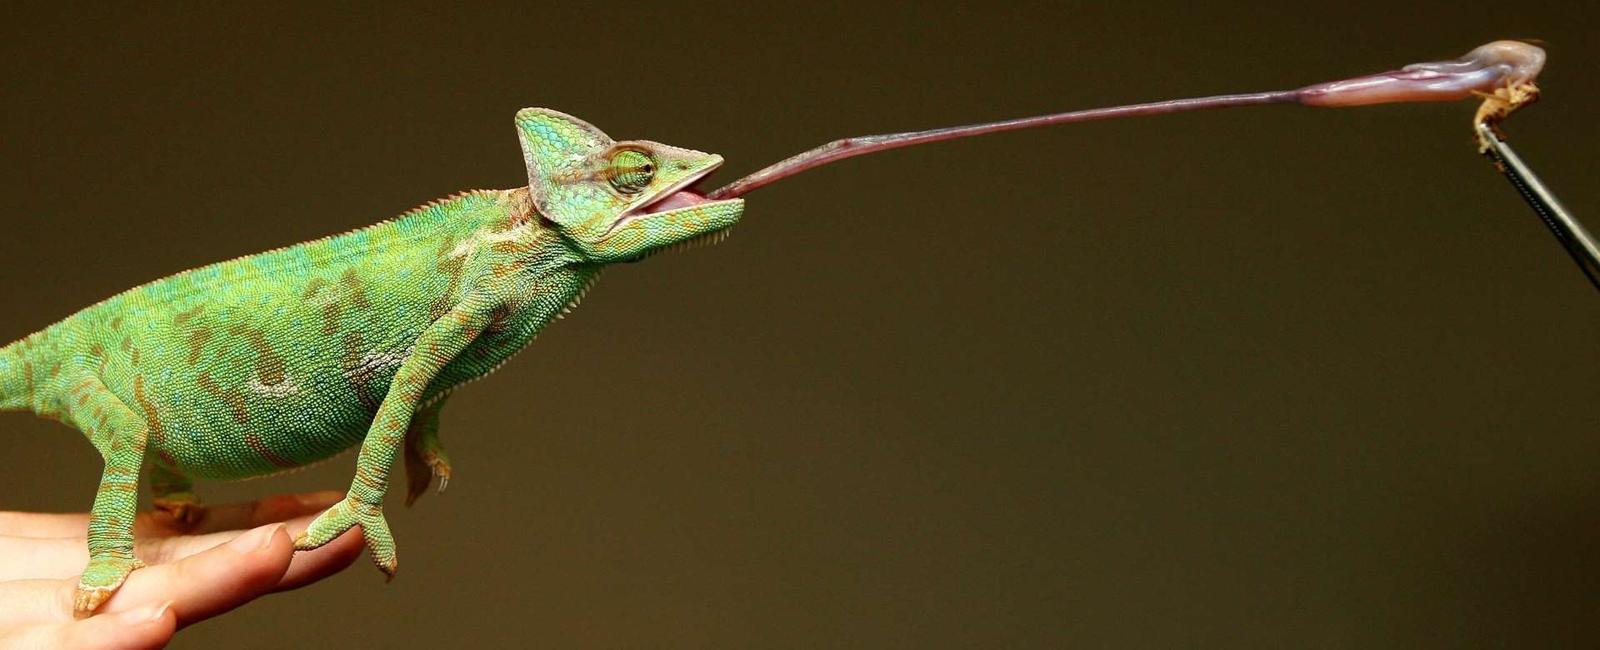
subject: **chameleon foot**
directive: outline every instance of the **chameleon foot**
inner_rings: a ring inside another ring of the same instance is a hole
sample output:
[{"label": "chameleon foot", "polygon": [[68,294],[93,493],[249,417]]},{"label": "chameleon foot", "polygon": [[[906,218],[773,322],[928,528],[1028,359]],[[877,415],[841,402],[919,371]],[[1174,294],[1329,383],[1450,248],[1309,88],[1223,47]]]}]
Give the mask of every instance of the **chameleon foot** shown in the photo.
[{"label": "chameleon foot", "polygon": [[203,520],[206,514],[206,508],[193,493],[177,493],[153,499],[153,506],[159,516],[170,521],[171,526],[176,530],[185,532],[191,530]]},{"label": "chameleon foot", "polygon": [[112,596],[133,570],[146,566],[137,559],[117,557],[100,557],[92,559],[83,573],[74,593],[74,615],[80,618],[90,615]]},{"label": "chameleon foot", "polygon": [[361,526],[366,546],[373,562],[391,581],[397,570],[397,559],[394,542],[380,506],[356,501],[347,496],[313,520],[307,529],[296,538],[294,544],[296,550],[312,550],[327,544],[357,525]]},{"label": "chameleon foot", "polygon": [[438,492],[444,492],[452,475],[452,468],[448,459],[442,449],[422,451],[413,446],[408,446],[406,452],[407,493],[404,504],[409,507],[425,492],[434,478],[438,478]]}]

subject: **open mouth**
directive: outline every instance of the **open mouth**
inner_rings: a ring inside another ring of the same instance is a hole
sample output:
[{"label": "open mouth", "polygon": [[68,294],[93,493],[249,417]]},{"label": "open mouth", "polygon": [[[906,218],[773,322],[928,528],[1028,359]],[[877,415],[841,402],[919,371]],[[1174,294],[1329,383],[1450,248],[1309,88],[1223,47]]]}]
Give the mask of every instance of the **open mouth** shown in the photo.
[{"label": "open mouth", "polygon": [[695,187],[719,167],[719,163],[684,178],[661,192],[655,200],[635,207],[624,212],[607,230],[605,235],[609,235],[634,219],[695,207],[704,204],[718,202],[707,198]]},{"label": "open mouth", "polygon": [[[631,210],[629,214],[656,214],[700,205],[711,201],[692,187],[698,183],[692,183],[681,189],[671,190],[663,197],[653,202]],[[705,178],[701,175],[696,181]]]}]

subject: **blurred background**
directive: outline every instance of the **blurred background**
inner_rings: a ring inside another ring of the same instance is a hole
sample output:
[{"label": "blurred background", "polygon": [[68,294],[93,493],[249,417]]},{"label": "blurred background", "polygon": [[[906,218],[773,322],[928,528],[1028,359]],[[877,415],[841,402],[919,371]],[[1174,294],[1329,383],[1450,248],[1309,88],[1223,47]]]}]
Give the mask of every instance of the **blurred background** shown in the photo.
[{"label": "blurred background", "polygon": [[[410,510],[390,499],[402,575],[389,586],[365,560],[333,579],[184,631],[174,647],[358,646],[743,647],[1574,647],[1600,643],[1600,406],[1600,298],[1526,207],[1472,148],[1467,103],[1340,110],[1271,107],[1061,127],[904,150],[826,167],[751,195],[745,221],[727,243],[612,270],[580,308],[494,376],[457,394],[443,420],[457,478]],[[1600,54],[1593,3],[1408,3],[1075,3],[867,6],[750,5],[423,8],[9,9],[0,33],[0,305],[0,339],[13,340],[121,289],[198,265],[358,227],[462,189],[515,187],[526,180],[510,118],[522,106],[545,106],[576,114],[618,138],[646,138],[726,155],[724,181],[835,137],[951,125],[1127,102],[1290,87],[1457,55],[1494,38],[1543,38],[1550,54],[1543,102],[1509,122],[1511,141],[1591,228],[1600,228]],[[22,414],[4,414],[0,509],[78,511],[90,505],[100,460],[75,431]],[[347,456],[291,476],[200,487],[212,502],[348,485],[354,462]]]}]

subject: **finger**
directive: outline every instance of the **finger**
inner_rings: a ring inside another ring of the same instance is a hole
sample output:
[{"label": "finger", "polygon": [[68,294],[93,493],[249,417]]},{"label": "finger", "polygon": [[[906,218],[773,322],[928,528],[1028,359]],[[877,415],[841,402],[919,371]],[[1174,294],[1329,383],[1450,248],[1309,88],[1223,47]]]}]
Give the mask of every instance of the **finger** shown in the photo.
[{"label": "finger", "polygon": [[235,608],[274,588],[287,570],[293,553],[292,541],[284,531],[284,524],[273,524],[252,530],[221,545],[171,563],[151,566],[134,572],[102,609],[107,613],[116,613],[154,602],[172,601],[179,627],[185,626]]},{"label": "finger", "polygon": [[73,590],[77,579],[63,580],[21,580],[0,582],[0,628],[47,623],[69,623],[73,621]]},{"label": "finger", "polygon": [[0,582],[16,580],[63,578],[75,576],[82,572],[88,561],[87,547],[84,538],[56,538],[52,539],[0,536]]},{"label": "finger", "polygon": [[77,513],[69,514],[15,512],[0,512],[0,535],[23,537],[69,537],[74,535],[81,536],[85,535],[88,518],[86,514]]},{"label": "finger", "polygon": [[319,513],[343,499],[345,493],[334,491],[323,491],[311,493],[273,496],[254,501],[208,507],[204,517],[193,531],[170,530],[169,535],[184,532],[195,532],[200,533],[254,528],[303,516]]},{"label": "finger", "polygon": [[[242,530],[234,530],[224,532],[156,538],[141,540],[136,544],[136,553],[141,560],[150,565],[172,563],[211,549],[228,542],[247,532]],[[308,527],[320,510],[313,513],[284,520],[286,533],[292,538]],[[87,562],[87,554],[80,558],[83,562]],[[285,506],[299,509],[299,505]],[[276,514],[269,511],[267,517]],[[83,540],[74,540],[81,545]]]},{"label": "finger", "polygon": [[[325,545],[313,550],[296,552],[287,571],[273,591],[285,591],[299,588],[332,575],[350,566],[365,548],[361,529],[356,527]],[[287,534],[292,539],[305,530],[312,520],[311,516],[287,521]]]},{"label": "finger", "polygon": [[[334,490],[293,495],[281,495],[254,501],[211,506],[195,532],[211,532],[234,529],[251,528],[324,510],[343,498],[343,494]],[[48,538],[82,536],[86,534],[88,515],[84,513],[46,513],[0,512],[0,535],[23,537]],[[136,517],[134,529],[136,536],[169,536],[185,532],[175,529],[170,523],[155,519],[152,513],[144,512]]]},{"label": "finger", "polygon": [[[60,579],[78,576],[88,561],[87,546],[83,538],[29,538],[0,536],[0,581],[36,579]],[[313,552],[296,553],[286,578],[278,585],[277,590],[292,589],[321,579],[346,567],[361,552],[360,535],[348,535]],[[136,556],[148,565],[169,564],[214,548],[240,536],[244,531],[143,539],[136,542]],[[307,529],[314,516],[303,516],[286,521],[286,533],[292,538]]]},{"label": "finger", "polygon": [[27,628],[20,635],[4,640],[18,647],[69,648],[124,650],[138,650],[163,647],[172,637],[176,628],[176,616],[168,604],[150,605],[115,614],[105,614],[74,622],[38,625]]},{"label": "finger", "polygon": [[[85,538],[37,538],[0,536],[0,580],[55,579],[74,577],[81,573],[89,560]],[[176,537],[161,537],[136,540],[135,556],[147,564],[169,563],[220,545],[240,535],[244,531],[232,531],[225,533]]]}]

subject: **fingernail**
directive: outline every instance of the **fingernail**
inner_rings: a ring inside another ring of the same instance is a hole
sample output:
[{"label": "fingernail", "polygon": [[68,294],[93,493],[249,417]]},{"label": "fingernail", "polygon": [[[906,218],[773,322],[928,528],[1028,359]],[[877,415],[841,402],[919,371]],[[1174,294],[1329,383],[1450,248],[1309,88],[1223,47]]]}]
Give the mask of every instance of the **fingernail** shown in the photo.
[{"label": "fingernail", "polygon": [[158,621],[164,618],[174,602],[168,601],[160,605],[138,608],[116,614],[117,618],[129,625]]},{"label": "fingernail", "polygon": [[325,509],[339,502],[344,497],[343,493],[335,491],[325,491],[319,492],[295,495],[296,501],[303,507],[308,508]]},{"label": "fingernail", "polygon": [[259,527],[248,532],[229,542],[229,548],[241,553],[249,553],[266,548],[284,527],[283,523],[278,523]]}]

